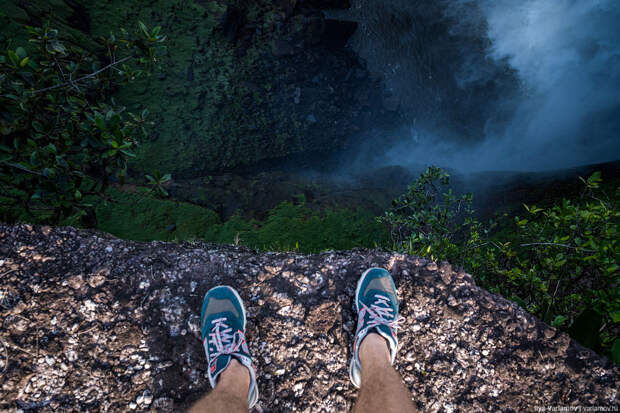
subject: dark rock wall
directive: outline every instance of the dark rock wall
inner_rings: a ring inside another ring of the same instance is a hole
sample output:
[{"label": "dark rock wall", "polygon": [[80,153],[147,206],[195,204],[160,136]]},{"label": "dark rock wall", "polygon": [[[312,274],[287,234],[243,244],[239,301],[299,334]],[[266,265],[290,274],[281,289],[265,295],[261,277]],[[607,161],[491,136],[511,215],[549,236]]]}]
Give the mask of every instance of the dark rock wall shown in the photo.
[{"label": "dark rock wall", "polygon": [[243,248],[219,245],[127,242],[99,233],[60,228],[0,225],[0,410],[32,409],[42,411],[181,411],[208,390],[205,360],[198,331],[200,305],[204,291],[218,284],[231,284],[239,290],[249,312],[247,334],[258,369],[261,398],[256,411],[346,411],[353,405],[357,392],[348,380],[347,365],[356,319],[352,299],[359,274],[368,266],[382,266],[391,271],[397,283],[405,322],[400,333],[400,350],[396,366],[411,391],[413,400],[422,411],[533,411],[537,407],[564,405],[618,407],[618,367],[522,310],[513,303],[476,287],[470,275],[417,258],[376,250],[361,250],[306,256],[293,253],[258,254]]},{"label": "dark rock wall", "polygon": [[482,141],[489,131],[501,130],[507,117],[514,111],[514,104],[511,99],[517,96],[520,85],[516,72],[507,62],[491,59],[492,43],[488,36],[486,19],[475,1],[440,0],[436,1],[416,0],[352,0],[351,9],[344,11],[335,11],[327,15],[358,22],[358,29],[351,39],[350,45],[365,63],[370,71],[380,74],[385,83],[384,107],[398,107],[409,124],[437,136],[444,140],[471,141]]}]

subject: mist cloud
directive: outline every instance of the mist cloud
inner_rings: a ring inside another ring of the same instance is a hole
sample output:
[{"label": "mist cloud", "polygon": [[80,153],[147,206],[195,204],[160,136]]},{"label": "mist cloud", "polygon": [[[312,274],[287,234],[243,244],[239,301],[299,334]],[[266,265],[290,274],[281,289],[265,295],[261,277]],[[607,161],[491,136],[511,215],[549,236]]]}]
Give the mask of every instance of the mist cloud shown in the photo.
[{"label": "mist cloud", "polygon": [[518,169],[545,169],[617,159],[620,155],[620,31],[620,2],[613,0],[532,0],[515,2],[511,0],[487,0],[480,4],[487,18],[494,59],[507,58],[523,82],[524,95],[520,100],[515,114],[509,123],[504,136],[499,139],[490,136],[482,150],[491,154],[495,151],[510,165]]},{"label": "mist cloud", "polygon": [[[546,170],[620,159],[620,0],[445,0],[445,16],[453,22],[452,34],[471,34],[485,26],[480,35],[487,36],[490,41],[482,59],[474,52],[454,74],[457,87],[465,90],[497,81],[497,72],[489,69],[507,64],[516,72],[519,85],[513,93],[507,93],[492,102],[503,115],[493,117],[487,107],[479,109],[487,126],[478,138],[465,141],[453,138],[458,134],[447,131],[419,119],[400,133],[405,139],[388,153],[388,162],[401,164],[432,163],[468,170]],[[467,56],[466,44],[462,55]],[[490,66],[489,61],[495,62],[496,66]],[[472,119],[473,124],[481,119]]]}]

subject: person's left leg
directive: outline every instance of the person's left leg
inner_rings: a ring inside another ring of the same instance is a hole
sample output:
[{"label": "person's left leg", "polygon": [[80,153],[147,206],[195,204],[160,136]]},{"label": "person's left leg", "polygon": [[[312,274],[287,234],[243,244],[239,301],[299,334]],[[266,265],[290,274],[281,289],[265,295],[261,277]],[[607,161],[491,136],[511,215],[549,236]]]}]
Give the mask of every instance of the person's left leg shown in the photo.
[{"label": "person's left leg", "polygon": [[381,411],[383,413],[412,413],[416,412],[411,399],[411,393],[404,384],[400,375],[391,364],[388,344],[384,338],[375,333],[370,333],[364,338],[359,348],[359,358],[362,366],[361,375],[360,392],[353,411],[355,413],[373,413]]},{"label": "person's left leg", "polygon": [[201,314],[201,332],[208,363],[208,375],[211,386],[214,390],[195,404],[190,411],[195,412],[247,412],[258,400],[258,390],[254,368],[245,337],[246,313],[244,305],[236,290],[228,286],[217,286],[207,292],[204,299]]},{"label": "person's left leg", "polygon": [[233,359],[230,364],[221,374],[215,389],[207,395],[194,404],[188,413],[216,413],[220,412],[241,413],[247,413],[249,409],[248,400],[248,393],[250,381],[250,376],[246,367]]}]

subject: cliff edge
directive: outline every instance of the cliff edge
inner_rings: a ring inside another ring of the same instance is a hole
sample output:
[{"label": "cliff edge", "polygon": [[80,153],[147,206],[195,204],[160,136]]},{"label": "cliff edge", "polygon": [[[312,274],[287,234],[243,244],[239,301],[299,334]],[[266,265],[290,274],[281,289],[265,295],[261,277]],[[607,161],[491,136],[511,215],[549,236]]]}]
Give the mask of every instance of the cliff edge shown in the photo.
[{"label": "cliff edge", "polygon": [[260,400],[254,411],[345,411],[351,408],[357,393],[348,378],[347,368],[356,319],[352,301],[358,275],[369,266],[384,266],[394,275],[401,300],[401,314],[407,319],[399,335],[401,347],[396,365],[420,410],[434,412],[479,411],[533,411],[551,406],[603,406],[619,408],[617,387],[620,368],[532,316],[513,303],[477,287],[470,275],[418,258],[380,250],[359,250],[306,255],[294,253],[257,253],[241,247],[195,243],[143,243],[120,240],[103,233],[63,228],[0,225],[0,411],[182,411],[209,389],[199,329],[199,311],[204,292],[218,284],[230,284],[239,290],[249,314],[247,334],[259,376]]}]

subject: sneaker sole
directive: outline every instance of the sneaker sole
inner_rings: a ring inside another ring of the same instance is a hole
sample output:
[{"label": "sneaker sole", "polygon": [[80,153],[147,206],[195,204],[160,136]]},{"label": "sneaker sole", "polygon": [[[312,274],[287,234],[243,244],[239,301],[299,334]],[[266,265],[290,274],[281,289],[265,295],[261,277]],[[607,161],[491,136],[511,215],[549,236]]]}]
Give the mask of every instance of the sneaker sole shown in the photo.
[{"label": "sneaker sole", "polygon": [[[212,288],[205,293],[205,297],[203,298],[203,302],[207,295],[213,290],[219,288],[227,288],[234,294],[241,306],[243,318],[243,327],[244,333],[246,327],[247,315],[245,307],[243,301],[236,290],[233,288],[229,286],[225,285],[220,285]],[[202,324],[202,319],[201,322]]]}]

